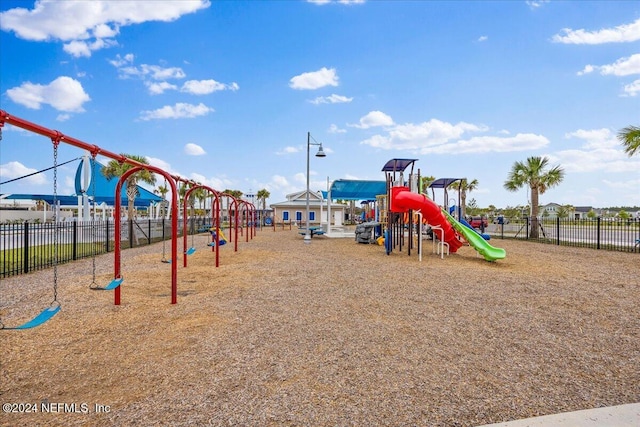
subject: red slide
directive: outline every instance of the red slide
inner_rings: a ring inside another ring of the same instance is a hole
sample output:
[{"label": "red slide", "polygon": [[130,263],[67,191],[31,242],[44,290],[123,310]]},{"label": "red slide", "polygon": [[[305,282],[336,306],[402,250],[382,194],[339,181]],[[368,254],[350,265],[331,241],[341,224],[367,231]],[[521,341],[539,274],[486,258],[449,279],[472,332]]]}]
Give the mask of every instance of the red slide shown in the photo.
[{"label": "red slide", "polygon": [[[441,227],[444,231],[444,241],[449,244],[449,252],[454,253],[462,246],[462,242],[458,238],[456,233],[451,225],[443,214],[439,206],[429,198],[421,194],[414,193],[408,191],[400,191],[393,194],[392,206],[394,211],[400,210],[405,211],[412,210],[421,212],[424,218],[430,225]],[[437,236],[441,235],[438,232]]]}]

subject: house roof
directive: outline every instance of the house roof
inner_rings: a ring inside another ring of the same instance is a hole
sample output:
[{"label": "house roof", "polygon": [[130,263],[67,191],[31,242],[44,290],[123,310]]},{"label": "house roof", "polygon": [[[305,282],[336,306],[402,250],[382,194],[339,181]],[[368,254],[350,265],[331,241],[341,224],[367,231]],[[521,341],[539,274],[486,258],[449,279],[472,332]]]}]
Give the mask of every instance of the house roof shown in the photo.
[{"label": "house roof", "polygon": [[[270,204],[270,207],[291,208],[302,208],[306,207],[306,191],[299,191],[301,192],[291,193],[287,195],[286,194],[287,200]],[[321,194],[309,190],[309,200],[310,206],[316,207],[320,205],[326,206],[322,199]],[[332,208],[344,208],[344,205],[335,203],[330,204]]]}]

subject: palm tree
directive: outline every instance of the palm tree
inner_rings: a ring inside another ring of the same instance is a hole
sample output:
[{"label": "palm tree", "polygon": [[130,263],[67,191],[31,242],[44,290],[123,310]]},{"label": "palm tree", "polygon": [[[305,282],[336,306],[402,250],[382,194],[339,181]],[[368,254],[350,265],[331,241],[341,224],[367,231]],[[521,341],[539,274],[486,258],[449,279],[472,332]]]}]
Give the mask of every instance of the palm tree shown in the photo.
[{"label": "palm tree", "polygon": [[[126,192],[128,201],[128,205],[127,214],[129,219],[133,219],[135,215],[135,207],[134,202],[139,193],[137,188],[138,182],[143,182],[151,185],[155,185],[156,179],[154,173],[146,169],[143,169],[138,172],[128,177],[125,183]],[[100,170],[107,180],[111,180],[112,178],[121,176],[130,169],[135,166],[127,163],[122,163],[116,160],[111,160],[107,165]],[[142,164],[148,164],[147,158],[141,156],[125,154],[120,155]]]},{"label": "palm tree", "polygon": [[192,192],[192,193],[199,203],[199,214],[204,215],[206,206],[202,206],[205,205],[206,200],[209,196],[208,191],[203,188],[197,188],[197,189]]},{"label": "palm tree", "polygon": [[420,176],[421,184],[421,192],[426,194],[428,190],[429,185],[435,181],[437,179],[433,176],[422,176],[421,178]]},{"label": "palm tree", "polygon": [[625,148],[625,152],[630,156],[634,155],[640,148],[640,127],[636,126],[629,126],[619,131],[617,137],[622,143]]},{"label": "palm tree", "polygon": [[257,192],[257,197],[258,201],[262,203],[262,211],[260,215],[261,217],[265,215],[266,209],[266,201],[270,196],[270,192],[266,189],[262,189]]},{"label": "palm tree", "polygon": [[460,191],[461,214],[461,218],[466,216],[466,200],[467,194],[477,189],[479,183],[475,178],[470,182],[465,178],[458,182],[451,183],[448,187],[448,189],[453,190]]},{"label": "palm tree", "polygon": [[538,238],[539,234],[538,225],[539,201],[539,195],[544,194],[546,190],[559,184],[564,179],[564,170],[559,166],[555,166],[549,169],[547,167],[549,161],[547,157],[530,157],[524,162],[516,162],[512,167],[507,180],[503,185],[506,190],[514,192],[526,185],[530,187],[531,205],[531,223],[530,238]]},{"label": "palm tree", "polygon": [[153,191],[155,194],[159,194],[162,198],[163,200],[161,203],[161,208],[160,217],[164,218],[166,215],[165,211],[169,203],[166,199],[166,195],[169,191],[169,188],[165,180],[164,185],[159,186]]}]

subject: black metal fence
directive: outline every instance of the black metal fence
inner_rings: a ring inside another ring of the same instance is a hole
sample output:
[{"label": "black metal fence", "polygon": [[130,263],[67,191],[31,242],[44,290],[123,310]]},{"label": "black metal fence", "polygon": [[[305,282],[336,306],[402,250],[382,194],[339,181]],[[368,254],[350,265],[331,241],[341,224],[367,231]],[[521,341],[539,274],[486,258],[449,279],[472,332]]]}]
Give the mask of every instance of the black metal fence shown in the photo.
[{"label": "black metal fence", "polygon": [[[114,241],[115,223],[111,221],[91,221],[74,222],[42,223],[28,223],[0,224],[0,277],[7,277],[52,267],[55,263],[60,264],[109,252],[114,250]],[[121,228],[121,244],[123,249],[131,248],[171,239],[171,219],[145,219],[124,221]],[[188,234],[201,232],[210,226],[211,218],[199,218],[193,217],[188,220]],[[182,219],[178,225],[178,235],[183,237]]]},{"label": "black metal fence", "polygon": [[523,217],[525,218],[504,218],[501,223],[490,225],[486,231],[495,238],[505,238],[522,239],[563,246],[582,247],[605,250],[629,252],[640,252],[640,221],[636,219],[603,218],[587,219],[541,218]]}]

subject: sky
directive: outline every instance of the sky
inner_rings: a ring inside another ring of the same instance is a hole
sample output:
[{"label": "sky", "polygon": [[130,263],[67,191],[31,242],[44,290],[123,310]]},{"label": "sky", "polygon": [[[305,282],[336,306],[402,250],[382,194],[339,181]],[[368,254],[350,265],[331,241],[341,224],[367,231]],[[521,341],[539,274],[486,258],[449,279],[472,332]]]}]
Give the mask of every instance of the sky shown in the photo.
[{"label": "sky", "polygon": [[[640,156],[628,157],[616,135],[623,127],[640,125],[640,1],[410,1],[357,0],[219,1],[215,0],[143,1],[1,0],[0,5],[0,110],[112,152],[145,156],[151,165],[220,190],[232,189],[251,195],[264,188],[270,192],[269,204],[283,201],[288,194],[306,189],[307,143],[310,134],[310,190],[326,190],[328,182],[338,179],[384,180],[383,165],[392,158],[412,158],[423,176],[476,179],[479,186],[466,197],[480,207],[512,207],[528,205],[528,189],[508,193],[503,186],[514,163],[542,155],[565,170],[564,182],[540,196],[540,204],[554,203],[596,207],[640,206]],[[5,124],[0,145],[0,182],[52,167],[54,161],[51,140]],[[0,186],[0,193],[53,193],[53,175],[50,171]],[[78,161],[58,169],[58,194],[74,195],[73,180]],[[58,163],[83,155],[80,149],[61,143]],[[327,157],[313,156],[321,142]],[[98,156],[105,165],[110,159]]]}]

